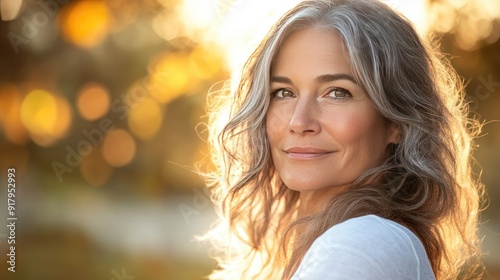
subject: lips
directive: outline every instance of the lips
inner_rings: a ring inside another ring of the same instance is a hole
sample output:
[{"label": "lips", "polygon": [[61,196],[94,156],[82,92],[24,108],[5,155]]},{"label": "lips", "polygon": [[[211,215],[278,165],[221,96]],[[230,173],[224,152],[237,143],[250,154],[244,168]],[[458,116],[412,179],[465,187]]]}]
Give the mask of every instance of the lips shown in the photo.
[{"label": "lips", "polygon": [[314,159],[322,157],[327,155],[333,153],[333,151],[312,147],[292,147],[285,150],[284,151],[288,156],[289,157],[293,159]]}]

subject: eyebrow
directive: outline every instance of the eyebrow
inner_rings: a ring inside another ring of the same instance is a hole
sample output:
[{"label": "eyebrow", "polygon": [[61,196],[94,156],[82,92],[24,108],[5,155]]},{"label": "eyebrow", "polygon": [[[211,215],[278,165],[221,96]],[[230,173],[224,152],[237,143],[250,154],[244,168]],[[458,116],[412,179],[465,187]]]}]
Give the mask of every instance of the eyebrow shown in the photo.
[{"label": "eyebrow", "polygon": [[[354,84],[358,84],[355,79],[351,75],[343,73],[338,73],[340,74],[329,74],[321,75],[316,77],[315,80],[318,83],[325,83],[334,81],[339,80],[348,80],[354,83]],[[275,76],[271,77],[271,82],[282,83],[293,84],[292,80],[290,78],[282,76]]]}]

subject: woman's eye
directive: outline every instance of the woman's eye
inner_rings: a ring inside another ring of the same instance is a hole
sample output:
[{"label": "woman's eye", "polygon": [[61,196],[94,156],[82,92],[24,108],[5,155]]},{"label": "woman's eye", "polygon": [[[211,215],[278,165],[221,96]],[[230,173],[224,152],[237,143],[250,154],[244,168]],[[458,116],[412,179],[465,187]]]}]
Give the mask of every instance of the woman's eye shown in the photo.
[{"label": "woman's eye", "polygon": [[333,88],[328,92],[327,96],[334,99],[345,99],[351,97],[353,97],[352,96],[349,91],[343,88]]},{"label": "woman's eye", "polygon": [[273,92],[273,96],[280,99],[295,97],[294,93],[289,90],[285,89],[278,89]]}]

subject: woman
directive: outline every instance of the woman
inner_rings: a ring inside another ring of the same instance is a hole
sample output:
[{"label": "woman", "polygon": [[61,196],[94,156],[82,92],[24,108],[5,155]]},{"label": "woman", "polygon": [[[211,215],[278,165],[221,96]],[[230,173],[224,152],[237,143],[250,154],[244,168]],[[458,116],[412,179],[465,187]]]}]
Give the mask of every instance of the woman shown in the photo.
[{"label": "woman", "polygon": [[207,236],[215,246],[219,269],[210,276],[214,279],[449,279],[480,277],[480,252],[476,235],[481,185],[471,174],[470,159],[472,139],[480,128],[468,118],[463,90],[456,75],[417,34],[409,22],[384,4],[371,0],[319,0],[302,2],[286,14],[276,23],[245,65],[238,87],[213,99],[210,124],[212,159],[217,168],[209,180],[220,221]]}]

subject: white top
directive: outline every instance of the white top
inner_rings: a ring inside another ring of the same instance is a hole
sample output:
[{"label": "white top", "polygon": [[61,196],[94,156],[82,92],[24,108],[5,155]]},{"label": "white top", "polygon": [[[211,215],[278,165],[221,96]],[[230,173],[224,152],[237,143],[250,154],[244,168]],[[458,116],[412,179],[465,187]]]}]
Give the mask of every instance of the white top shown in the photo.
[{"label": "white top", "polygon": [[419,280],[435,279],[432,269],[424,248],[417,236],[404,226],[390,220],[373,215],[368,215],[360,217],[353,218],[332,227],[316,239],[305,255],[300,265],[291,280],[331,280],[349,279],[366,280],[371,279],[376,280],[398,279]]}]

